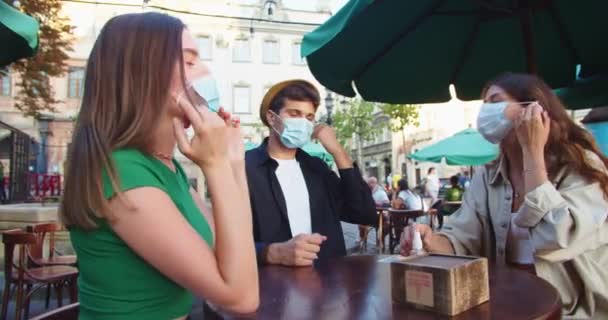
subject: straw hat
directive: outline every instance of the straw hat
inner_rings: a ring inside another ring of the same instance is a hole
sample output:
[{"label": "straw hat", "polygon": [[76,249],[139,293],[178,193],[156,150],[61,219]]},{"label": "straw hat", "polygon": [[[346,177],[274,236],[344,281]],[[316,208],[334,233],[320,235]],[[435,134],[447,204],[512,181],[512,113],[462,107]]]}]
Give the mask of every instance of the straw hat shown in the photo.
[{"label": "straw hat", "polygon": [[[305,86],[314,90],[318,93],[318,91],[314,85],[308,81],[300,79],[293,80],[289,80],[277,83],[270,88],[267,92],[262,100],[260,111],[260,118],[263,123],[267,126],[269,126],[266,118],[266,114],[272,105],[275,98],[282,90],[289,86],[294,85],[301,85]],[[315,109],[319,106],[315,106]]]}]

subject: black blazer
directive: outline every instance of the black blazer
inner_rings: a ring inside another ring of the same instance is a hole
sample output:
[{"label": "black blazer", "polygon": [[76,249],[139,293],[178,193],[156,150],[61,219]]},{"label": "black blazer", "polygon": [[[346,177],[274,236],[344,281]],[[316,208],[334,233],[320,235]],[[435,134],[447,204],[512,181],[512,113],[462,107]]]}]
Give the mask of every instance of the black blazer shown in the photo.
[{"label": "black blazer", "polygon": [[[320,259],[338,256],[342,256],[346,254],[344,239],[340,221],[366,225],[377,225],[377,216],[375,206],[370,190],[356,167],[351,169],[339,170],[340,178],[320,159],[312,156],[301,150],[297,150],[296,159],[299,163],[306,183],[310,199],[311,221],[312,232],[327,236],[327,240],[321,245],[321,249],[318,255]],[[275,173],[278,163],[268,155],[267,148],[268,138],[262,145],[246,153],[246,170],[253,216],[253,230],[259,262],[262,262],[261,255],[267,245],[272,243],[289,241],[293,236],[291,233],[284,196]]]}]

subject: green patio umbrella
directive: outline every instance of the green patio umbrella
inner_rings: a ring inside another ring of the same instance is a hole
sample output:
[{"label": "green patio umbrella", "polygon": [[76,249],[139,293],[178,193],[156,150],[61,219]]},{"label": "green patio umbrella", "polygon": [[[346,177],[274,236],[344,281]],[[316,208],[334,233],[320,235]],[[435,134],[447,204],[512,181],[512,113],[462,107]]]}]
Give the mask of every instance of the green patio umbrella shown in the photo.
[{"label": "green patio umbrella", "polygon": [[37,20],[23,13],[1,0],[0,1],[0,42],[3,48],[0,52],[0,68],[4,68],[11,63],[19,59],[32,56],[37,51],[39,37],[38,39],[39,24]]},{"label": "green patio umbrella", "polygon": [[254,149],[258,147],[258,144],[257,144],[253,142],[247,141],[246,143],[245,141],[244,148],[245,146],[245,151],[248,151]]},{"label": "green patio umbrella", "polygon": [[483,86],[488,80],[505,71],[537,73],[553,88],[565,87],[574,83],[576,66],[581,64],[583,74],[590,67],[608,71],[608,18],[608,1],[598,0],[392,0],[351,0],[343,8],[317,29],[304,36],[301,53],[307,60],[310,70],[319,82],[332,91],[351,97],[356,94],[353,85],[365,100],[392,103],[436,103],[450,100],[449,84],[454,84],[458,98],[464,100],[478,99]]},{"label": "green patio umbrella", "polygon": [[579,79],[571,86],[555,90],[555,92],[563,102],[568,109],[582,109],[608,106],[608,75],[602,75]]},{"label": "green patio umbrella", "polygon": [[[331,167],[333,164],[334,160],[332,156],[325,149],[320,143],[311,142],[304,146],[302,149],[310,155],[321,159],[325,162]],[[245,142],[245,150],[247,151],[256,148],[258,145],[252,142]]]},{"label": "green patio umbrella", "polygon": [[302,149],[306,152],[312,156],[320,158],[330,166],[333,164],[334,160],[333,158],[320,143],[315,143],[311,142],[304,146]]},{"label": "green patio umbrella", "polygon": [[490,143],[481,136],[477,130],[473,129],[467,129],[452,136],[420,150],[407,157],[418,161],[440,163],[444,158],[448,165],[476,166],[485,164],[495,159],[499,152],[498,146]]}]

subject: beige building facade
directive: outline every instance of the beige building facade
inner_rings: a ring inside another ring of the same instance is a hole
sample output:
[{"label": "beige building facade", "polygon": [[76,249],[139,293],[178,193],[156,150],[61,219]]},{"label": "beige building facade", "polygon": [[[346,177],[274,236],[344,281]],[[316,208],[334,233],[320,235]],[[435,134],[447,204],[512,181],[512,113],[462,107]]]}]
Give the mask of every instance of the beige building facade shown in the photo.
[{"label": "beige building facade", "polygon": [[[86,62],[95,40],[104,24],[114,16],[127,13],[150,11],[164,12],[179,18],[187,25],[190,32],[196,39],[202,62],[208,65],[217,81],[222,106],[241,118],[245,141],[259,143],[268,131],[259,124],[259,106],[263,96],[269,87],[278,82],[295,78],[308,80],[315,84],[321,92],[322,101],[326,94],[324,88],[315,81],[304,60],[300,56],[300,43],[304,34],[311,31],[330,17],[328,1],[319,1],[313,10],[291,9],[280,0],[270,1],[263,0],[239,1],[214,0],[198,1],[174,1],[152,0],[143,8],[141,0],[129,0],[117,1],[109,0],[95,3],[64,2],[63,13],[71,19],[75,35],[74,49],[68,62],[69,69],[64,77],[50,79],[57,99],[61,101],[57,108],[58,112],[45,114],[41,119],[24,118],[13,106],[17,80],[16,75],[10,73],[0,81],[0,120],[26,132],[39,141],[45,141],[46,171],[62,173],[67,147],[71,140],[74,121],[80,107]],[[202,192],[204,188],[202,173],[178,152],[176,156],[184,165],[195,186]],[[181,13],[158,8],[167,8]],[[319,111],[324,112],[323,104]]]}]

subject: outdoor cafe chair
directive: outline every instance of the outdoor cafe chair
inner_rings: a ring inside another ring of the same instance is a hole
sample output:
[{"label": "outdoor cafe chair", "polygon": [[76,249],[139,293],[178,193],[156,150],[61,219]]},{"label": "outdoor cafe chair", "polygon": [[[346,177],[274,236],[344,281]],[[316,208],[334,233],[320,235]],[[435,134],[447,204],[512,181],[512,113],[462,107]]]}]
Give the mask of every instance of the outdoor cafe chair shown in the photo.
[{"label": "outdoor cafe chair", "polygon": [[0,320],[5,320],[7,317],[8,307],[13,290],[16,291],[15,296],[15,320],[21,320],[23,314],[28,319],[30,299],[33,293],[48,284],[54,285],[57,289],[58,304],[61,306],[62,297],[61,290],[65,285],[69,286],[70,301],[76,302],[77,298],[77,292],[76,283],[78,274],[78,270],[74,267],[61,265],[38,267],[30,267],[28,264],[28,246],[36,244],[37,240],[35,234],[18,229],[3,232],[2,237],[5,255],[4,269],[5,283],[2,301],[2,307],[0,315]]}]

